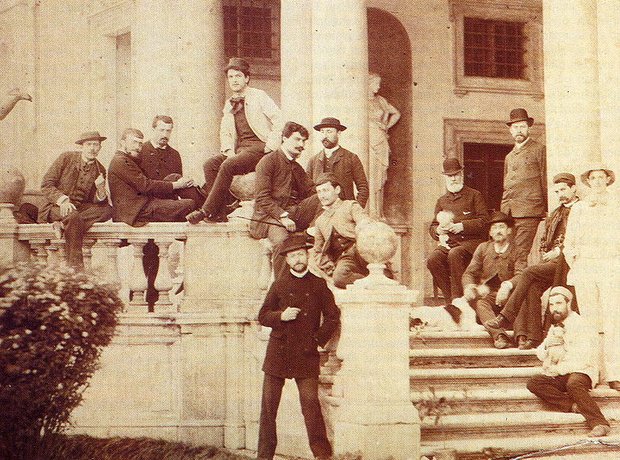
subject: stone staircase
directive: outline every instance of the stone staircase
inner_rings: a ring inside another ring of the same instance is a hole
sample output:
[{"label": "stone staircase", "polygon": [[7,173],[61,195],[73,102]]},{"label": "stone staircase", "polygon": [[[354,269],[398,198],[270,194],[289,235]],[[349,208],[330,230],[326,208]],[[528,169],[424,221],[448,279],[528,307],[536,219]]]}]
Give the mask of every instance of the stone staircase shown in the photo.
[{"label": "stone staircase", "polygon": [[620,458],[620,393],[601,384],[592,393],[612,425],[612,436],[598,440],[587,438],[588,429],[580,414],[555,412],[545,407],[525,386],[529,377],[540,371],[540,361],[536,358],[534,350],[494,349],[489,335],[481,328],[475,331],[442,331],[426,328],[410,333],[410,368],[411,398],[422,416],[422,455],[431,458],[439,449],[455,449],[459,459],[489,459],[512,458],[532,452],[557,449],[564,446],[577,445],[571,449],[561,450],[542,458]]}]

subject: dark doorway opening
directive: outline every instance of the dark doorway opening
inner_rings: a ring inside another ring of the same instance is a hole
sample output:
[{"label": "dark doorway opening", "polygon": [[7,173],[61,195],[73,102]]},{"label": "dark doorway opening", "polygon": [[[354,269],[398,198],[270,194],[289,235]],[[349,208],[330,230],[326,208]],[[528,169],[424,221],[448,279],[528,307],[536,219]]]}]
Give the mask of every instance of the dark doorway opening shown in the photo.
[{"label": "dark doorway opening", "polygon": [[499,210],[500,206],[503,189],[504,161],[507,154],[512,150],[513,146],[508,144],[470,143],[463,143],[464,167],[464,184],[481,192],[489,210]]}]

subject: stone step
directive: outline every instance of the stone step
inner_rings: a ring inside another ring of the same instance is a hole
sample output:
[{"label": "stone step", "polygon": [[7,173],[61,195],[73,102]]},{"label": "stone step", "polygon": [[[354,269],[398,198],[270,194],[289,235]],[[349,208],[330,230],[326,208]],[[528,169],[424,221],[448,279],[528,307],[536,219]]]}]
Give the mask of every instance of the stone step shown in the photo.
[{"label": "stone step", "polygon": [[[470,331],[446,331],[437,329],[427,328],[410,331],[410,349],[465,348],[477,348],[494,349],[492,340],[490,336],[481,325],[478,329]],[[513,337],[512,331],[508,331],[508,336]]]},{"label": "stone step", "polygon": [[540,362],[536,356],[535,350],[520,350],[516,348],[503,349],[487,348],[438,348],[436,349],[416,349],[410,350],[410,363],[412,367],[432,369],[437,368],[469,368],[518,367],[539,366]]},{"label": "stone step", "polygon": [[410,379],[411,389],[415,391],[425,391],[430,389],[439,390],[459,390],[479,388],[501,388],[505,389],[525,387],[527,380],[532,376],[541,372],[541,367],[507,367],[503,368],[442,368],[436,369],[416,368],[410,369]]},{"label": "stone step", "polygon": [[519,459],[529,453],[541,453],[535,457],[547,460],[563,459],[567,458],[583,460],[604,459],[620,459],[620,436],[612,431],[612,436],[596,439],[588,438],[582,434],[573,435],[559,434],[543,434],[539,433],[523,437],[506,437],[497,439],[479,438],[472,438],[465,440],[422,442],[421,449],[421,455],[431,459],[434,452],[440,449],[452,448],[458,452],[458,460]]},{"label": "stone step", "polygon": [[[542,433],[551,433],[555,436],[563,435],[584,437],[589,431],[584,419],[580,414],[551,411],[538,411],[534,412],[515,412],[473,413],[446,415],[438,417],[428,416],[421,420],[422,440],[425,443],[440,441],[455,440],[468,443],[472,439],[487,439],[487,446],[494,447],[497,441],[507,438],[523,438],[538,435]],[[620,430],[620,407],[603,409],[604,414],[612,426],[612,430]]]},{"label": "stone step", "polygon": [[[510,412],[525,412],[544,411],[549,409],[541,401],[526,388],[518,388],[500,389],[476,388],[465,390],[440,390],[431,392],[430,390],[411,392],[411,401],[422,411],[427,411],[433,406],[437,405],[440,400],[444,401],[440,406],[441,413],[445,415],[464,413]],[[601,386],[591,391],[592,395],[602,409],[620,407],[620,392],[611,389],[606,386]]]}]

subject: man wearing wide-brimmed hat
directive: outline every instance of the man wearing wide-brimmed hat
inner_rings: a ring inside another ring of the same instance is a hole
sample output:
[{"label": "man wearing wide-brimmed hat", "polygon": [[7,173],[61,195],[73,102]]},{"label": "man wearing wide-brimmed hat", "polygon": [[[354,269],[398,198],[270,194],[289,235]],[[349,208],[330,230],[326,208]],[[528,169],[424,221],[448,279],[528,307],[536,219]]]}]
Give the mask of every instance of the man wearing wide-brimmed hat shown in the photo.
[{"label": "man wearing wide-brimmed hat", "polygon": [[273,459],[277,444],[276,418],[283,386],[286,379],[295,379],[298,388],[301,407],[304,418],[311,450],[315,458],[324,459],[331,458],[332,448],[326,434],[326,429],[318,397],[318,381],[320,358],[317,346],[324,347],[338,328],[340,313],[333,296],[325,281],[308,271],[308,249],[311,245],[307,243],[305,234],[297,233],[289,236],[279,248],[282,257],[286,258],[288,270],[271,285],[258,316],[261,325],[272,328],[263,366],[264,376],[257,453],[257,459]]},{"label": "man wearing wide-brimmed hat", "polygon": [[601,367],[606,380],[612,388],[620,391],[620,310],[617,305],[620,298],[620,246],[618,242],[618,206],[607,188],[615,182],[615,173],[603,164],[597,163],[590,166],[581,176],[581,181],[590,188],[590,193],[573,206],[567,225],[564,247],[566,261],[570,267],[567,282],[575,286],[581,316],[592,323],[603,336],[603,362]]},{"label": "man wearing wide-brimmed hat", "polygon": [[[443,163],[443,173],[447,192],[436,201],[434,217],[429,229],[429,233],[434,240],[439,240],[440,235],[447,237],[446,245],[437,246],[427,258],[427,266],[431,273],[435,283],[442,291],[446,304],[450,304],[453,299],[462,297],[463,293],[461,282],[462,275],[470,261],[477,246],[486,240],[487,234],[486,222],[488,217],[487,209],[484,199],[479,191],[464,185],[463,168],[457,158],[447,158]],[[441,212],[449,213],[453,216],[451,222],[441,226],[436,216]]]},{"label": "man wearing wide-brimmed hat", "polygon": [[546,157],[545,146],[530,138],[530,129],[535,120],[522,107],[510,111],[510,119],[506,122],[515,141],[515,146],[507,155],[504,162],[504,170],[503,193],[501,204],[501,211],[512,216],[515,221],[514,243],[519,251],[519,258],[526,262],[539,224],[546,214],[547,204]]},{"label": "man wearing wide-brimmed hat", "polygon": [[[494,212],[489,220],[490,227],[489,232],[490,240],[479,245],[475,251],[471,261],[464,273],[462,279],[464,295],[475,309],[479,319],[483,324],[495,317],[517,283],[525,265],[517,259],[518,253],[515,246],[510,238],[514,224],[513,218],[501,212]],[[493,339],[495,348],[506,348],[510,346],[510,341],[504,329],[487,329]],[[514,327],[515,334],[521,334],[525,327],[524,314],[522,310],[515,320]]]},{"label": "man wearing wide-brimmed hat", "polygon": [[104,167],[96,158],[101,148],[101,142],[107,138],[102,136],[96,131],[90,131],[82,134],[75,143],[81,146],[81,151],[71,151],[62,153],[51,166],[43,178],[41,188],[46,201],[39,210],[38,222],[43,223],[52,222],[57,238],[65,237],[67,263],[79,269],[83,268],[82,249],[83,236],[94,223],[108,221],[112,216],[112,209],[108,202],[105,184],[106,172]]},{"label": "man wearing wide-brimmed hat", "polygon": [[357,155],[345,149],[339,145],[339,134],[347,129],[336,117],[325,117],[321,122],[314,126],[314,130],[320,132],[323,149],[309,160],[306,170],[315,183],[319,176],[324,173],[330,173],[335,175],[341,187],[340,199],[345,200],[357,200],[361,206],[365,207],[369,197],[369,187],[367,177],[364,171],[361,161]]},{"label": "man wearing wide-brimmed hat", "polygon": [[250,78],[250,64],[241,58],[231,58],[224,70],[232,95],[225,103],[220,128],[220,152],[207,160],[204,164],[205,183],[203,189],[207,196],[202,208],[188,215],[187,220],[194,225],[204,220],[215,222],[222,222],[227,220],[226,216],[235,200],[229,189],[235,175],[242,175],[252,172],[265,153],[277,150],[281,142],[280,134],[284,123],[280,109],[265,91],[249,86]]}]

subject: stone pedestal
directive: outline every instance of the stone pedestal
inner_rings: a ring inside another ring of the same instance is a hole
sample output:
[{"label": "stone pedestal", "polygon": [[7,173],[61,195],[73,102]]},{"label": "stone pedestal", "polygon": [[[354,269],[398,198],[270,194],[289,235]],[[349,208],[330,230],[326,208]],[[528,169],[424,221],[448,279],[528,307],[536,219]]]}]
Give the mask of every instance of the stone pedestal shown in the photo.
[{"label": "stone pedestal", "polygon": [[411,403],[409,375],[409,311],[417,296],[417,292],[409,290],[402,286],[376,280],[374,287],[369,283],[356,284],[336,293],[336,301],[342,312],[342,329],[337,354],[342,361],[342,367],[335,378],[331,395],[341,399],[331,421],[335,454],[342,454],[360,450],[364,459],[378,459],[390,457],[397,459],[419,459],[420,421],[417,410]]}]

